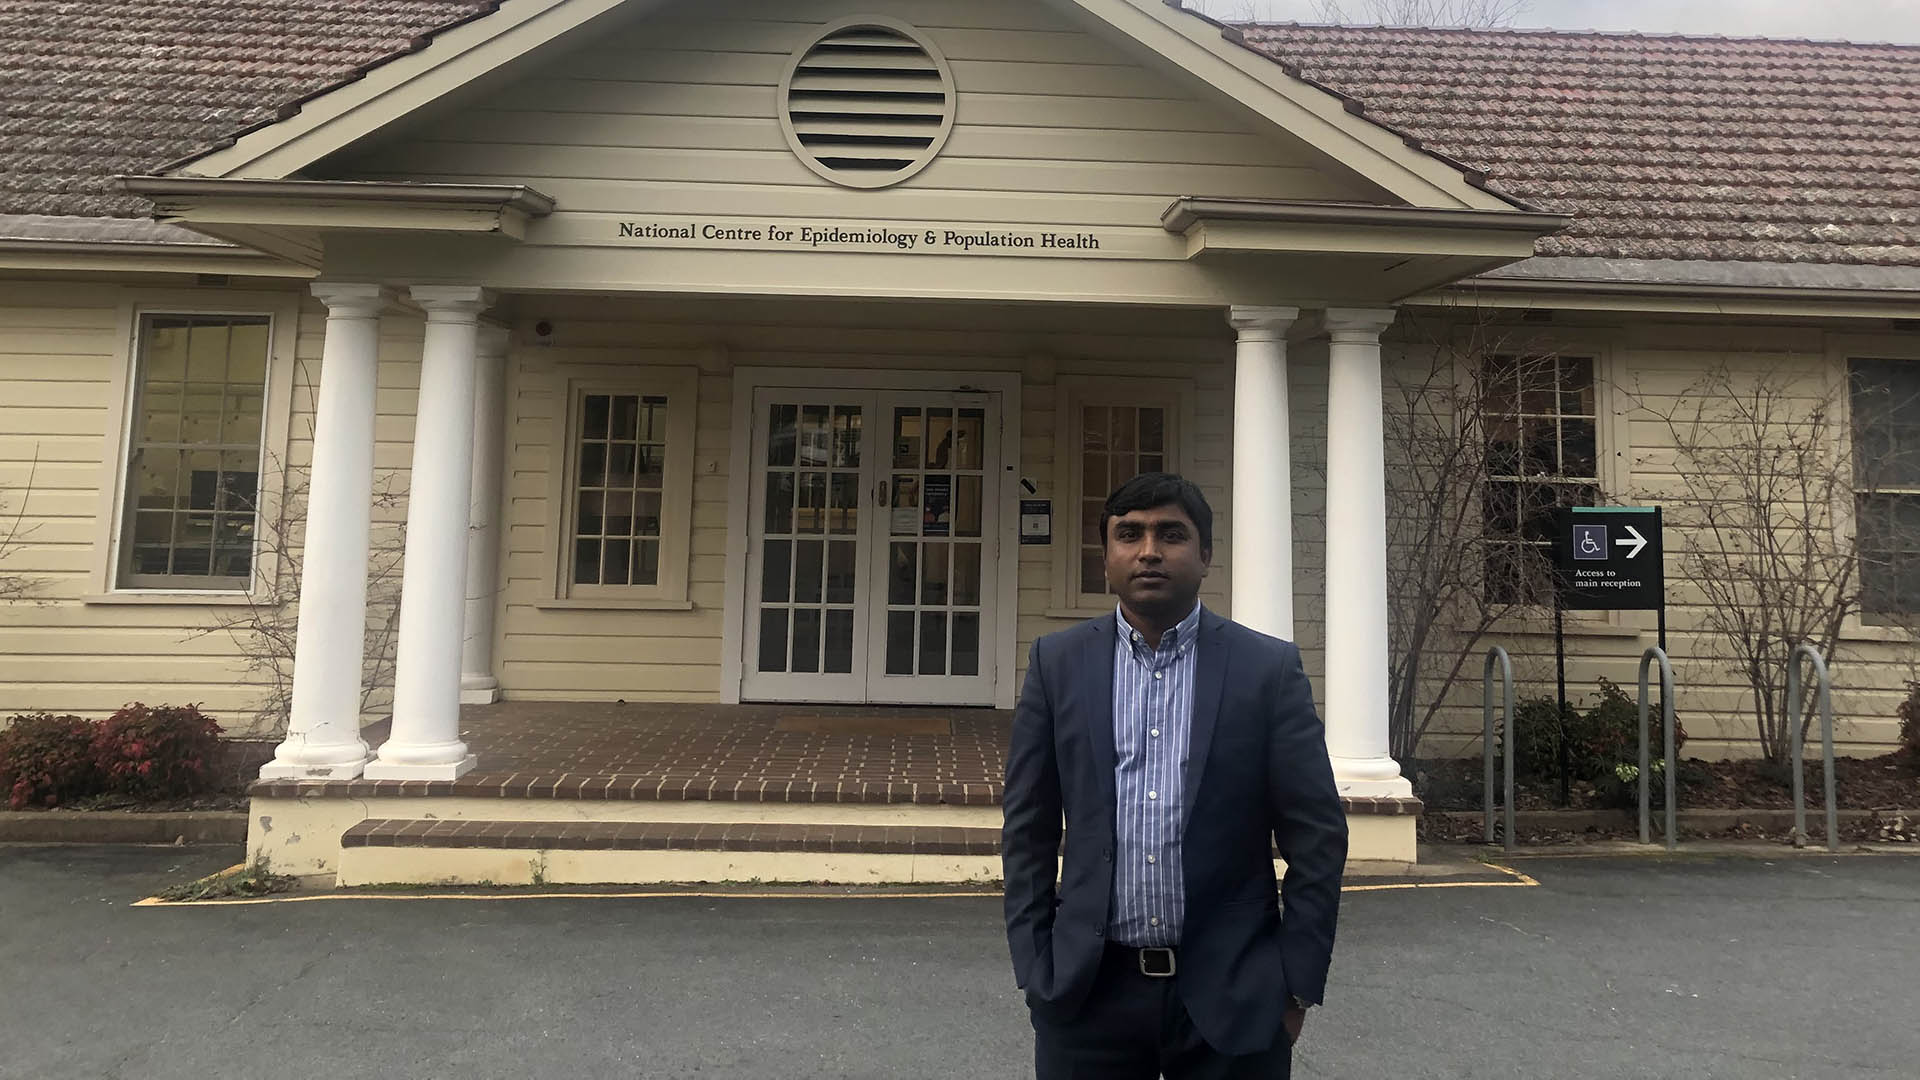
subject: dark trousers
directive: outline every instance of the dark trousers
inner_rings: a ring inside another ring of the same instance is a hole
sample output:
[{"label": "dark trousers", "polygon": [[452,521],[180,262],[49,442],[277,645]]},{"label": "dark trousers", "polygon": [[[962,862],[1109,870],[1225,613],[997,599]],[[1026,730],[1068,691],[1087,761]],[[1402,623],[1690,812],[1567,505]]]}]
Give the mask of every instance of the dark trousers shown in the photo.
[{"label": "dark trousers", "polygon": [[1291,1049],[1285,1032],[1278,1032],[1273,1048],[1253,1055],[1227,1056],[1212,1050],[1198,1034],[1181,1000],[1174,978],[1152,978],[1139,971],[1137,950],[1108,947],[1094,986],[1082,1009],[1069,1019],[1050,1018],[1041,1010],[1032,1013],[1036,1036],[1036,1073],[1038,1080],[1153,1080],[1163,1075],[1170,1080],[1286,1080],[1290,1075]]}]

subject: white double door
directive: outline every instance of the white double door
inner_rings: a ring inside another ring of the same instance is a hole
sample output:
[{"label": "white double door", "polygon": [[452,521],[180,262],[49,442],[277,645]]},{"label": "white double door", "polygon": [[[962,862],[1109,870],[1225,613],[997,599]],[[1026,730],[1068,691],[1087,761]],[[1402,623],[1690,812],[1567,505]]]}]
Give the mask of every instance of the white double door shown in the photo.
[{"label": "white double door", "polygon": [[755,390],[743,696],[748,700],[991,705],[995,696],[993,633],[999,572],[997,498],[1000,445],[997,394],[961,392],[763,388]]}]

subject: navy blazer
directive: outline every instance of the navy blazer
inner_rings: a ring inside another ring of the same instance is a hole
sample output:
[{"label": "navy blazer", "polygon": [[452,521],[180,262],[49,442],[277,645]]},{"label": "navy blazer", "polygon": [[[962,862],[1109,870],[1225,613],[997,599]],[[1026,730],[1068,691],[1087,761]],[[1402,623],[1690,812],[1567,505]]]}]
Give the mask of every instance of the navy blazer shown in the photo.
[{"label": "navy blazer", "polygon": [[[1183,1001],[1201,1037],[1222,1054],[1248,1054],[1268,1049],[1280,1036],[1289,995],[1320,1003],[1330,963],[1347,842],[1347,825],[1310,687],[1295,646],[1202,611],[1190,742],[1184,773],[1182,852],[1186,906],[1176,981]],[[1014,723],[1005,778],[1003,848],[1006,922],[1014,972],[1031,1008],[1055,1019],[1070,1019],[1085,1001],[1100,965],[1112,903],[1116,828],[1113,693],[1116,616],[1108,615],[1036,641]],[[1288,867],[1278,903],[1272,852],[1276,844]]]}]

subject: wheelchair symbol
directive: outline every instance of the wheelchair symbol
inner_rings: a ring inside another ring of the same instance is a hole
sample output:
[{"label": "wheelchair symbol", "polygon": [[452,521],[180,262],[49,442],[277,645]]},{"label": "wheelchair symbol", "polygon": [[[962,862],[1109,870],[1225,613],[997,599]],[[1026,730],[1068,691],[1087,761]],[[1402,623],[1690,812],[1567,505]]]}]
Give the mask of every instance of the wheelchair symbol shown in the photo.
[{"label": "wheelchair symbol", "polygon": [[1608,531],[1605,525],[1574,525],[1574,558],[1578,560],[1597,561],[1605,561],[1608,557]]}]

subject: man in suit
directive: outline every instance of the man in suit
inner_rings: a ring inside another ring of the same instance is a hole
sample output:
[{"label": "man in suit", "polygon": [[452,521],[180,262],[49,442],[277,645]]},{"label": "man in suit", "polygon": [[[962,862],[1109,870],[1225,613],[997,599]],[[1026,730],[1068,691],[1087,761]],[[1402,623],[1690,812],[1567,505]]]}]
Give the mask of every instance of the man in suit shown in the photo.
[{"label": "man in suit", "polygon": [[[1025,990],[1034,1028],[1038,1079],[1285,1078],[1307,1009],[1321,1001],[1334,939],[1348,829],[1298,648],[1214,615],[1197,602],[1212,557],[1212,511],[1197,486],[1175,475],[1150,473],[1129,481],[1107,499],[1101,521],[1106,580],[1118,597],[1118,611],[1036,641],[1016,714],[1005,778],[1003,849],[1006,923],[1016,981]],[[1272,853],[1276,844],[1288,867],[1278,904]]]}]

